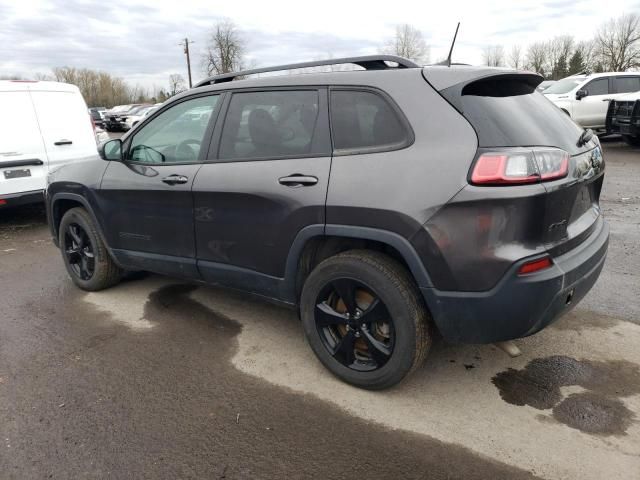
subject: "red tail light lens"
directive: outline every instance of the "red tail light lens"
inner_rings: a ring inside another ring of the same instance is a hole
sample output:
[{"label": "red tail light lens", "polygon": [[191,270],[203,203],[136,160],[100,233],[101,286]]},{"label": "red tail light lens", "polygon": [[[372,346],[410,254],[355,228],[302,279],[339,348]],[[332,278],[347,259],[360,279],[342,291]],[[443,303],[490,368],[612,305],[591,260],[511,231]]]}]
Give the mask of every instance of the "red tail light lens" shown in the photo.
[{"label": "red tail light lens", "polygon": [[551,267],[553,263],[550,257],[544,257],[536,260],[524,263],[518,270],[518,275],[524,275],[529,274]]},{"label": "red tail light lens", "polygon": [[561,178],[567,175],[569,162],[569,156],[567,152],[559,149],[514,149],[495,152],[482,153],[475,163],[471,177],[471,183],[478,185],[512,185],[536,183]]}]

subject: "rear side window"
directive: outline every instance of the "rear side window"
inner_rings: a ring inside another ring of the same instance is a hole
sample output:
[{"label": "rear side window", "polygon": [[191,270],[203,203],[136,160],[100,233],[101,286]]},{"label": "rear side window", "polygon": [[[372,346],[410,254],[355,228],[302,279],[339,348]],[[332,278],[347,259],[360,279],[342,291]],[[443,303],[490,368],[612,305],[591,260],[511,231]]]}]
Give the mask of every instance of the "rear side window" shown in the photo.
[{"label": "rear side window", "polygon": [[605,95],[609,93],[609,83],[608,78],[602,78],[591,81],[584,88],[588,93],[589,96],[600,95]]},{"label": "rear side window", "polygon": [[640,91],[640,77],[631,77],[622,76],[618,77],[615,77],[616,93],[629,93],[633,92]]},{"label": "rear side window", "polygon": [[223,129],[220,146],[219,158],[229,160],[246,160],[306,156],[314,153],[314,136],[318,122],[319,108],[319,95],[317,90],[308,90],[286,91],[275,91],[249,92],[234,93],[230,102]]},{"label": "rear side window", "polygon": [[410,133],[405,122],[401,119],[396,111],[382,95],[371,91],[349,90],[331,90],[331,116],[332,132],[334,149],[338,151],[347,151],[344,153],[355,153],[361,150],[365,151],[387,150],[404,147],[410,143]]}]

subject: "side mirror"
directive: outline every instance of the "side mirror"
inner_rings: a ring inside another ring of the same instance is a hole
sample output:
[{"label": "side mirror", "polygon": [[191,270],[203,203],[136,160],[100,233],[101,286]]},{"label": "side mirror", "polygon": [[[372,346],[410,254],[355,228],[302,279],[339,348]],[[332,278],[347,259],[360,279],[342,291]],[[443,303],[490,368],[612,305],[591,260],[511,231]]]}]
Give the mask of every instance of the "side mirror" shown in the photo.
[{"label": "side mirror", "polygon": [[588,91],[586,90],[581,89],[576,92],[576,100],[580,100],[583,98],[588,96]]},{"label": "side mirror", "polygon": [[101,158],[108,161],[122,161],[122,141],[119,139],[112,139],[103,143],[98,147],[98,151]]}]

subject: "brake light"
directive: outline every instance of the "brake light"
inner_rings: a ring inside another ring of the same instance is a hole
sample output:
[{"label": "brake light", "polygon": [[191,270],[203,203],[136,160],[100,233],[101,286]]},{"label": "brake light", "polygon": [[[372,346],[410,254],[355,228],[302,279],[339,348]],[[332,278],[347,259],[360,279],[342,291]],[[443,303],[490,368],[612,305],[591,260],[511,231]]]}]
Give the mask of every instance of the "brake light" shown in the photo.
[{"label": "brake light", "polygon": [[512,185],[536,183],[565,177],[568,171],[569,159],[569,153],[559,149],[538,148],[534,149],[516,149],[482,153],[474,165],[471,177],[471,183],[478,185]]},{"label": "brake light", "polygon": [[533,273],[551,267],[553,263],[550,257],[545,257],[543,258],[524,263],[518,270],[518,275],[524,275]]}]

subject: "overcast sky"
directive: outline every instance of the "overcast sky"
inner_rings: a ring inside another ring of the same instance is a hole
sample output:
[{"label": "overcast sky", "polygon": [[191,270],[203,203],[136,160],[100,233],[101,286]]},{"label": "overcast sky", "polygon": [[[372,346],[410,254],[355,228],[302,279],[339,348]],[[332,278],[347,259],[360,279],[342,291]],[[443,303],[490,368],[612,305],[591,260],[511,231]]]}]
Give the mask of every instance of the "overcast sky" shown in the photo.
[{"label": "overcast sky", "polygon": [[203,77],[201,57],[212,25],[222,18],[229,18],[237,24],[246,39],[251,62],[258,66],[322,58],[376,53],[393,34],[396,23],[409,23],[422,31],[431,49],[431,60],[435,61],[445,56],[457,21],[462,23],[453,61],[477,64],[481,62],[483,46],[491,44],[522,45],[564,34],[572,35],[579,40],[590,38],[604,20],[628,12],[640,12],[640,0],[501,0],[437,2],[394,0],[384,2],[370,1],[327,0],[311,2],[307,0],[105,0],[101,1],[61,0],[0,0],[0,75],[19,75],[27,77],[37,72],[49,73],[54,66],[73,66],[104,70],[146,87],[167,87],[169,73],[181,73],[186,78],[185,58],[178,41],[186,36],[195,41],[191,48],[194,81]]}]

